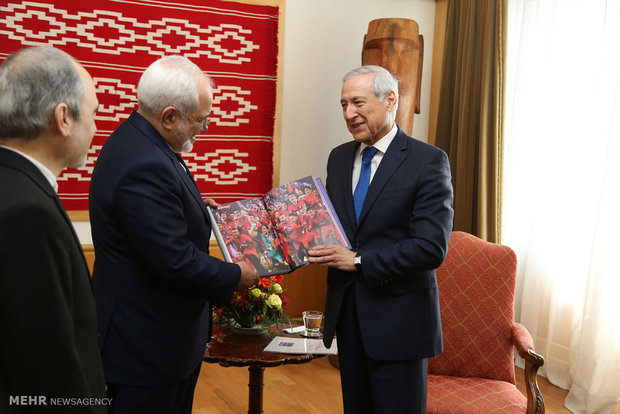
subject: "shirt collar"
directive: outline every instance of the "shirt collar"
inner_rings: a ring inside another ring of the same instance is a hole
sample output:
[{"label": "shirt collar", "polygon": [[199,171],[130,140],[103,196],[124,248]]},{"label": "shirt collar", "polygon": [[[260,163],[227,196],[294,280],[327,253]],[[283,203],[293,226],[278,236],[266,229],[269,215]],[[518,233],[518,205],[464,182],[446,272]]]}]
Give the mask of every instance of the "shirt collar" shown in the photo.
[{"label": "shirt collar", "polygon": [[22,156],[28,160],[38,168],[46,179],[47,179],[56,193],[58,190],[58,185],[56,177],[49,168],[48,168],[43,164],[37,160],[26,154],[14,148],[2,145],[0,147],[10,150]]},{"label": "shirt collar", "polygon": [[[373,146],[378,149],[381,153],[385,154],[388,148],[398,131],[398,128],[395,122],[392,129],[384,136],[377,141]],[[360,152],[364,150],[368,146],[363,143],[360,146]]]}]

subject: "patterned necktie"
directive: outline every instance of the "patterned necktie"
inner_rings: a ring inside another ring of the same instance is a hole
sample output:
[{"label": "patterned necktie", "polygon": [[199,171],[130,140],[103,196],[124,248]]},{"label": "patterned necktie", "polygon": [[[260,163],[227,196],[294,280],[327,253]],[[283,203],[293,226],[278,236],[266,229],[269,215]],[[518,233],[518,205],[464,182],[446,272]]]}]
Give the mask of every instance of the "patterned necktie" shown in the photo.
[{"label": "patterned necktie", "polygon": [[378,150],[377,148],[370,146],[364,149],[362,158],[362,162],[359,180],[353,195],[356,218],[359,221],[360,214],[369,186],[371,171],[371,161]]}]

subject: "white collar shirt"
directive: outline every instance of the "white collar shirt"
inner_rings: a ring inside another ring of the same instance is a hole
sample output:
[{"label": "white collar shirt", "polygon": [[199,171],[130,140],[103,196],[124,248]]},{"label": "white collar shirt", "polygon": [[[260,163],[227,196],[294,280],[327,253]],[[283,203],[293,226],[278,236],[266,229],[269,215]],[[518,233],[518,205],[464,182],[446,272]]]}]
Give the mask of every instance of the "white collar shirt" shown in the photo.
[{"label": "white collar shirt", "polygon": [[[371,161],[371,167],[370,184],[381,161],[388,148],[395,136],[398,130],[396,123],[394,123],[393,128],[383,137],[378,140],[373,146],[378,150],[377,152]],[[361,143],[355,155],[354,160],[352,176],[352,192],[354,192],[358,182],[360,174],[362,161],[362,155],[363,151],[368,145]]]}]

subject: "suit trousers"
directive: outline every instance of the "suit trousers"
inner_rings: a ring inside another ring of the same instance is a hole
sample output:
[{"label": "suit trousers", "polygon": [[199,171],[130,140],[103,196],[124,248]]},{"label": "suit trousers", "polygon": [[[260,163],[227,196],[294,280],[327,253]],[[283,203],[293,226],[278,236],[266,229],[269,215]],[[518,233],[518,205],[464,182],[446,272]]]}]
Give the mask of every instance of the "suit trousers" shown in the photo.
[{"label": "suit trousers", "polygon": [[112,403],[109,414],[134,414],[138,413],[161,414],[191,414],[192,410],[194,391],[200,371],[202,362],[193,373],[178,383],[161,385],[147,386],[115,384],[111,383],[107,383],[107,396],[112,399]]},{"label": "suit trousers", "polygon": [[339,361],[344,409],[344,414],[424,414],[426,409],[427,389],[427,377],[428,363],[427,359],[402,360],[373,360],[366,355],[360,332],[359,324],[364,322],[358,320],[355,295],[355,282],[345,289],[345,293],[336,330],[339,352]]}]

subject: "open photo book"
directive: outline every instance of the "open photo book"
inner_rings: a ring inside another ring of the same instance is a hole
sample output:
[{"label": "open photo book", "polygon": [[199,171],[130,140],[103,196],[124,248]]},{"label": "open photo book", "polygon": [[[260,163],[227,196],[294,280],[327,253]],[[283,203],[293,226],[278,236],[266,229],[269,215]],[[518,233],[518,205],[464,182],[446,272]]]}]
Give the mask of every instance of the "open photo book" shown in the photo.
[{"label": "open photo book", "polygon": [[225,260],[231,263],[245,261],[257,270],[258,275],[262,277],[289,273],[296,269],[309,263],[307,253],[314,245],[329,244],[340,244],[350,249],[350,244],[346,236],[320,179],[308,176],[273,189],[260,198],[251,198],[220,205],[217,209],[207,208],[211,220],[214,233]]}]

